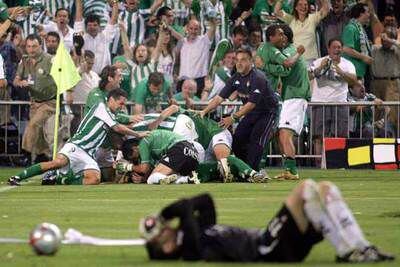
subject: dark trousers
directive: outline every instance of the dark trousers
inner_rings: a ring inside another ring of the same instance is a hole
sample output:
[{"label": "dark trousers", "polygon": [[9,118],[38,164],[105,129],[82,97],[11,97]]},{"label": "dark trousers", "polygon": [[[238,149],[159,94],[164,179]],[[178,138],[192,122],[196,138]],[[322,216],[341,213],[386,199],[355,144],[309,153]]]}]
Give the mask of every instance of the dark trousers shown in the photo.
[{"label": "dark trousers", "polygon": [[255,170],[259,170],[259,164],[261,160],[263,152],[264,146],[268,143],[273,128],[276,115],[272,113],[249,114],[244,117],[240,122],[237,127],[233,136],[233,142],[232,147],[233,151],[236,156],[244,161],[248,164]]}]

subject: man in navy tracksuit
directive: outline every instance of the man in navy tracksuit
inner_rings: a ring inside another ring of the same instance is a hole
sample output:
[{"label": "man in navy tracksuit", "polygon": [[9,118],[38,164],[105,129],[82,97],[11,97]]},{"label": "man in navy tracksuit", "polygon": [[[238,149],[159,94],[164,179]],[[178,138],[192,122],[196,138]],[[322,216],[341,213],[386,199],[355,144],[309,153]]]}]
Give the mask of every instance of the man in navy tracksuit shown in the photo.
[{"label": "man in navy tracksuit", "polygon": [[243,160],[250,165],[253,169],[258,170],[264,147],[266,145],[273,127],[278,109],[278,100],[275,94],[269,85],[267,78],[263,73],[252,66],[251,53],[249,50],[239,49],[236,53],[236,66],[237,72],[229,79],[219,95],[213,98],[206,108],[201,111],[200,115],[204,116],[209,112],[214,109],[233,93],[236,92],[239,99],[243,102],[243,106],[236,112],[221,120],[220,125],[227,128],[235,122],[240,120],[233,136],[233,143],[232,147],[235,155]]}]

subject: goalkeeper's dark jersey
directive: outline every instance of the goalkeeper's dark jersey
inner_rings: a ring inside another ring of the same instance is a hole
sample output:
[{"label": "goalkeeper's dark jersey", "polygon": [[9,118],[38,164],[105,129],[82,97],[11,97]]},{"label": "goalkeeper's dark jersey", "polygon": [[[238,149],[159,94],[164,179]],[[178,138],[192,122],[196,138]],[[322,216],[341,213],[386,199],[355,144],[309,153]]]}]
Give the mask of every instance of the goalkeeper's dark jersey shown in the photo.
[{"label": "goalkeeper's dark jersey", "polygon": [[262,233],[258,230],[247,230],[236,227],[215,224],[216,222],[216,216],[212,198],[207,193],[193,198],[180,200],[168,206],[162,210],[161,216],[168,220],[176,217],[180,218],[180,229],[183,233],[182,242],[179,255],[185,260],[227,261],[257,261],[259,254],[257,250]]},{"label": "goalkeeper's dark jersey", "polygon": [[172,254],[165,254],[157,246],[147,242],[146,246],[151,259],[176,259],[180,258],[191,261],[195,260],[218,261],[245,262],[265,261],[266,262],[298,262],[303,260],[307,256],[313,245],[322,240],[322,234],[318,232],[310,225],[305,233],[300,232],[289,210],[284,206],[269,223],[266,229],[262,230],[253,230],[216,224],[216,215],[213,201],[210,195],[204,194],[188,199],[183,199],[173,203],[162,210],[161,215],[164,219],[169,220],[175,218],[179,218],[180,223],[177,241],[179,249]]}]

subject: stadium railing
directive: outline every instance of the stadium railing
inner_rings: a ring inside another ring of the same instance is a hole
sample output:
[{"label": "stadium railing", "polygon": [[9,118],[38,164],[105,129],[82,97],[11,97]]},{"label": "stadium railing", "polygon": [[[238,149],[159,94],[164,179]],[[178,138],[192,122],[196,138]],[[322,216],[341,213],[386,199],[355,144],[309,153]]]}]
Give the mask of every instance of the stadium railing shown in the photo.
[{"label": "stadium railing", "polygon": [[[321,160],[323,154],[315,152],[314,145],[315,136],[313,132],[313,124],[314,122],[312,110],[315,107],[322,107],[322,117],[327,107],[334,107],[335,113],[335,134],[328,137],[337,137],[338,128],[338,122],[341,118],[338,117],[337,108],[345,106],[351,109],[357,107],[367,108],[371,109],[372,118],[368,119],[375,123],[375,111],[379,107],[387,107],[394,108],[397,112],[397,121],[396,125],[388,125],[388,115],[386,112],[380,124],[371,123],[372,136],[368,136],[368,138],[382,137],[383,138],[389,137],[396,138],[400,138],[400,102],[384,102],[380,105],[370,102],[334,103],[310,102],[307,114],[308,119],[305,122],[302,134],[295,137],[296,152],[299,154],[295,156],[301,161],[300,164],[304,166],[316,166],[316,160]],[[22,136],[27,122],[22,115],[24,108],[29,107],[30,101],[0,101],[0,110],[4,110],[4,114],[0,114],[4,118],[10,117],[11,119],[7,125],[0,125],[0,157],[16,157],[22,155],[21,142],[22,144]],[[347,136],[339,136],[347,138],[366,138],[363,132],[363,112],[361,112],[358,121],[359,125],[352,124],[354,119],[350,116],[348,120],[348,127]],[[276,164],[276,160],[281,158],[278,147],[276,137],[270,143],[266,151],[264,160],[268,166]],[[225,102],[221,105],[232,110],[239,108],[241,104],[240,102]],[[81,110],[80,114],[82,114],[84,103],[74,103],[74,106],[78,106]],[[195,102],[195,106],[204,106],[209,102]],[[322,132],[325,133],[326,122],[323,120]],[[218,110],[219,116],[227,109],[221,108]],[[10,115],[6,107],[12,107]],[[133,106],[135,103],[128,103],[128,108]],[[375,131],[379,128],[379,134]],[[356,129],[356,131],[351,131],[351,129]]]}]

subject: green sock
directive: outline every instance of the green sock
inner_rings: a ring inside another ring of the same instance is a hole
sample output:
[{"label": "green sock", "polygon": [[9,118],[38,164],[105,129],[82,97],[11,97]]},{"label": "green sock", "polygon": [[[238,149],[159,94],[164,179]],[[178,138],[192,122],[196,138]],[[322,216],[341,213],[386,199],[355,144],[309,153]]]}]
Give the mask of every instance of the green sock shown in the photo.
[{"label": "green sock", "polygon": [[298,172],[296,164],[296,160],[292,158],[285,158],[284,161],[284,166],[285,170],[289,171],[292,174],[296,175]]},{"label": "green sock", "polygon": [[19,174],[17,175],[20,179],[21,180],[25,180],[32,177],[43,173],[42,169],[41,168],[40,163],[36,164],[35,164],[27,168]]},{"label": "green sock", "polygon": [[203,162],[199,164],[196,170],[196,171],[198,174],[198,179],[199,179],[201,183],[207,182],[213,180],[217,180],[217,179],[219,176],[218,167],[217,162],[209,161],[207,162]]},{"label": "green sock", "polygon": [[74,174],[71,169],[70,171],[69,169],[68,173],[64,174],[58,174],[56,180],[57,178],[56,183],[60,185],[82,185],[83,183],[83,173],[78,174]]},{"label": "green sock", "polygon": [[231,155],[227,157],[228,163],[229,163],[232,174],[234,174],[235,177],[240,177],[244,179],[245,177],[250,176],[250,175],[253,170],[249,165],[240,159],[235,156]]}]

